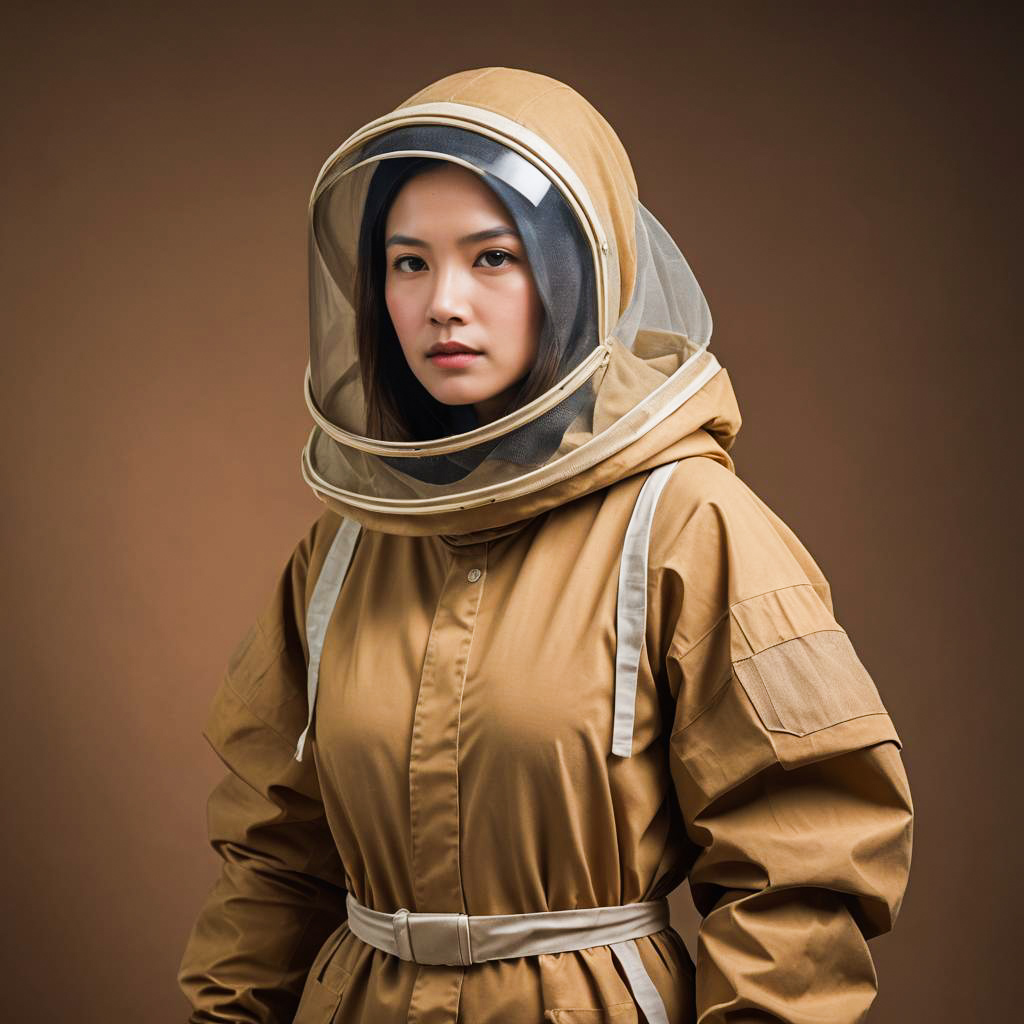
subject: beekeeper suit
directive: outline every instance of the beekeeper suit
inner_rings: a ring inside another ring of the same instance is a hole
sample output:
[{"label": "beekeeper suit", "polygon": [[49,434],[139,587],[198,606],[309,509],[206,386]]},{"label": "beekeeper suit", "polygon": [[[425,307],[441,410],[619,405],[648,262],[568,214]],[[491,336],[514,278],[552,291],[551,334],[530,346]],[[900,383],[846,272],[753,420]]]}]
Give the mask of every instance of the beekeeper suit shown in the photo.
[{"label": "beekeeper suit", "polygon": [[[302,473],[326,508],[295,548],[266,607],[232,656],[203,732],[229,770],[209,800],[209,832],[223,869],[190,934],[178,977],[197,1022],[488,1024],[862,1020],[877,991],[867,940],[893,927],[908,879],[913,809],[896,729],[833,608],[828,581],[792,531],[736,474],[729,452],[741,423],[729,376],[710,350],[711,316],[693,275],[669,234],[640,202],[629,159],[611,127],[580,94],[543,74],[489,67],[446,76],[356,132],[326,161],[310,202],[311,353],[304,391],[315,425],[301,456]],[[546,317],[540,346],[558,364],[554,386],[489,423],[456,409],[448,430],[392,441],[368,433],[354,300],[360,226],[397,160],[443,159],[473,171],[502,199],[523,239]],[[668,920],[666,896],[688,878],[701,917],[695,966]]]}]

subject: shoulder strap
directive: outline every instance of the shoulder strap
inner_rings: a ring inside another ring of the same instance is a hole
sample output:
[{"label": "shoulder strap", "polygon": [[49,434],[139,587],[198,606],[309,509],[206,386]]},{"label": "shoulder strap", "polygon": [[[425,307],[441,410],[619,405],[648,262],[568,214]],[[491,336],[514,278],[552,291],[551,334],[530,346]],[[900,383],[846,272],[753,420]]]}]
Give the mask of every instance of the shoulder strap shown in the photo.
[{"label": "shoulder strap", "polygon": [[361,524],[347,518],[342,518],[316,583],[306,614],[306,630],[308,653],[307,693],[308,711],[307,723],[297,743],[295,760],[302,761],[307,736],[312,725],[318,686],[319,668],[325,633],[336,603],[338,595],[352,559]]},{"label": "shoulder strap", "polygon": [[638,495],[625,535],[619,573],[616,618],[616,650],[614,696],[614,722],[611,752],[622,757],[631,757],[638,672],[641,651],[645,638],[647,599],[647,579],[649,536],[656,506],[662,490],[678,461],[661,465],[649,473]]}]

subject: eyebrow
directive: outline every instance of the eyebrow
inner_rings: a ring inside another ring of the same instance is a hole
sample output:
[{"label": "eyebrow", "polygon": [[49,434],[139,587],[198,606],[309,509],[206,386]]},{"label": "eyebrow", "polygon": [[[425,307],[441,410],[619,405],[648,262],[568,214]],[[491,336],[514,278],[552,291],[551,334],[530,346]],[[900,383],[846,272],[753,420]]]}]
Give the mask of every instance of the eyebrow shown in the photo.
[{"label": "eyebrow", "polygon": [[[470,234],[458,239],[458,244],[464,244],[481,241],[490,238],[506,235],[519,237],[518,232],[509,226],[501,225]],[[429,243],[407,235],[393,234],[386,240],[385,247],[397,244],[429,248]]]}]

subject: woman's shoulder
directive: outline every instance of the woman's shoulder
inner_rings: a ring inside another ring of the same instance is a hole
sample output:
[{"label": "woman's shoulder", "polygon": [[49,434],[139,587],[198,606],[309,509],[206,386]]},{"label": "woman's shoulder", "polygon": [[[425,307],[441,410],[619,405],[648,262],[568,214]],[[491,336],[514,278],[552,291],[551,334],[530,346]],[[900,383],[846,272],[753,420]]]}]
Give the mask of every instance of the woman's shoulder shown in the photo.
[{"label": "woman's shoulder", "polygon": [[673,545],[687,533],[697,532],[707,537],[708,533],[760,526],[767,507],[746,482],[731,468],[709,456],[692,456],[666,466],[652,523],[652,544]]},{"label": "woman's shoulder", "polygon": [[650,566],[674,569],[682,576],[698,567],[703,573],[729,577],[733,599],[742,591],[769,590],[810,583],[827,593],[825,577],[804,545],[782,518],[733,470],[710,457],[698,456],[678,461],[665,481],[652,522],[649,549]]},{"label": "woman's shoulder", "polygon": [[321,572],[343,521],[343,516],[326,506],[312,519],[308,521],[304,532],[293,537],[281,577],[289,581],[291,590],[296,596],[303,595],[306,604]]},{"label": "woman's shoulder", "polygon": [[674,508],[696,508],[703,504],[718,502],[731,503],[748,500],[753,493],[735,471],[710,455],[694,455],[669,465],[662,495]]},{"label": "woman's shoulder", "polygon": [[322,563],[333,542],[344,519],[339,513],[327,506],[310,522],[306,533],[299,543],[300,548],[304,549],[309,555],[311,569],[314,561]]}]

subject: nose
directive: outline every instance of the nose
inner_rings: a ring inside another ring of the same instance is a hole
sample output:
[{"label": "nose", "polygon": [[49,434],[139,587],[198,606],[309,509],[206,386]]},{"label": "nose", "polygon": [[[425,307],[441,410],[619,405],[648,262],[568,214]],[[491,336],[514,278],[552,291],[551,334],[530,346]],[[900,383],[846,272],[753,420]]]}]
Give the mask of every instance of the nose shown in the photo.
[{"label": "nose", "polygon": [[470,275],[454,263],[443,264],[435,273],[428,311],[431,322],[437,325],[444,325],[453,320],[464,323],[469,318],[469,309]]}]

